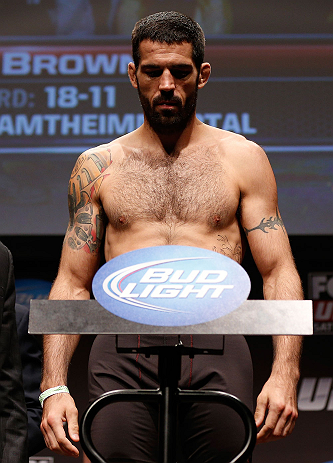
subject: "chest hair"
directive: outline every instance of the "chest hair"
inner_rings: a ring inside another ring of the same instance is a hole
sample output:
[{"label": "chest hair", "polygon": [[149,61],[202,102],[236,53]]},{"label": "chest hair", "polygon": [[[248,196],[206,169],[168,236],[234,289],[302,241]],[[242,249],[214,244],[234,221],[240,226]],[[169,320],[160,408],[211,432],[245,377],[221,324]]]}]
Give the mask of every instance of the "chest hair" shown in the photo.
[{"label": "chest hair", "polygon": [[111,223],[115,226],[120,223],[129,223],[138,219],[163,222],[167,223],[213,221],[218,222],[222,226],[228,218],[230,211],[236,207],[233,203],[229,190],[230,182],[222,162],[218,155],[210,150],[203,148],[192,151],[182,152],[177,156],[168,156],[140,151],[133,151],[127,155],[120,162],[112,164],[112,172],[106,185],[106,203],[104,207]]}]

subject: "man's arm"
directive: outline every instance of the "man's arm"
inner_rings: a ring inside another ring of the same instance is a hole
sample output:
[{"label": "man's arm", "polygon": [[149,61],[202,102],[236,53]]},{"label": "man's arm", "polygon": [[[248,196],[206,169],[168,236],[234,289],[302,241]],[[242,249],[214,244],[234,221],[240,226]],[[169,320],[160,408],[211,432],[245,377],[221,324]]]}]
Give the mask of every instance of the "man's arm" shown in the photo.
[{"label": "man's arm", "polygon": [[[60,300],[81,300],[90,299],[92,279],[99,267],[101,246],[104,230],[104,222],[103,211],[99,198],[99,190],[106,175],[106,171],[111,162],[109,157],[88,151],[80,156],[73,170],[69,185],[69,193],[68,198],[70,219],[64,241],[58,274],[50,293],[49,299]],[[56,452],[70,456],[79,456],[78,450],[67,438],[63,427],[64,423],[68,423],[68,433],[71,440],[75,442],[79,441],[78,426],[78,413],[73,398],[67,393],[59,393],[49,397],[44,401],[41,427],[47,447]],[[50,388],[67,384],[67,377],[70,361],[79,341],[80,335],[46,335],[44,340],[43,373],[41,387],[42,392]]]},{"label": "man's arm", "polygon": [[[300,279],[295,266],[287,234],[278,209],[276,184],[274,176],[265,153],[255,145],[251,148],[249,156],[252,161],[244,159],[243,180],[241,187],[241,221],[244,228],[253,257],[263,279],[264,298],[268,300],[283,300],[304,299]],[[298,415],[296,391],[299,378],[299,364],[301,352],[302,340],[301,336],[273,336],[274,357],[271,374],[258,397],[255,417],[258,428],[262,425],[257,437],[257,442],[265,442],[278,439],[286,436],[292,432]]]}]

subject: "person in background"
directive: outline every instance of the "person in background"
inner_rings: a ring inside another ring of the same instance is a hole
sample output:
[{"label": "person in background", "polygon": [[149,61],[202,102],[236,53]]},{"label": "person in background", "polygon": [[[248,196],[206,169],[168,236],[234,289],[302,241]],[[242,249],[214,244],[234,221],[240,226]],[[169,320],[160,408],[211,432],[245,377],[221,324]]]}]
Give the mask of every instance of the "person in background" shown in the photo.
[{"label": "person in background", "polygon": [[22,304],[15,304],[16,321],[19,343],[22,367],[23,384],[28,420],[28,453],[31,457],[45,448],[45,442],[40,427],[42,412],[42,408],[39,401],[41,375],[42,355],[42,349],[41,340],[34,336],[28,333],[29,312],[29,308]]},{"label": "person in background", "polygon": [[28,463],[27,414],[23,388],[21,363],[18,339],[15,316],[15,291],[14,270],[12,258],[10,251],[0,242],[0,459],[1,463]]}]

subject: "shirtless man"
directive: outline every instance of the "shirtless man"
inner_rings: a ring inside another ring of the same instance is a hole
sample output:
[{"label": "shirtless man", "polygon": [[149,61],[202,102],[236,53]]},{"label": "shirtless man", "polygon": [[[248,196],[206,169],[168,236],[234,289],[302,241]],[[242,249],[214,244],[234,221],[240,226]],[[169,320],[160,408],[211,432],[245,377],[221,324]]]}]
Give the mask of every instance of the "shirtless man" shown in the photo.
[{"label": "shirtless man", "polygon": [[[197,90],[206,86],[210,73],[210,64],[203,62],[204,38],[201,27],[187,17],[171,12],[151,15],[136,24],[132,37],[134,63],[129,64],[128,72],[131,83],[138,91],[145,117],[143,125],[135,131],[112,142],[87,151],[80,156],[74,168],[69,187],[70,220],[64,242],[59,271],[50,295],[50,299],[90,299],[92,278],[99,267],[103,241],[106,261],[132,250],[158,245],[182,245],[199,247],[223,253],[240,263],[244,254],[245,236],[263,280],[265,299],[302,299],[301,282],[295,267],[287,235],[278,209],[276,184],[268,159],[260,147],[239,135],[205,125],[197,119],[195,113]],[[299,378],[300,337],[278,336],[273,338],[274,356],[271,374],[257,400],[255,418],[259,428],[257,442],[265,442],[288,436],[294,427],[297,416],[296,386]],[[65,436],[62,423],[67,422],[71,442],[78,442],[77,409],[69,393],[59,393],[45,399],[41,426],[48,448],[65,455],[78,456],[78,450]],[[44,342],[44,371],[41,390],[66,384],[68,365],[79,340],[77,335],[47,335]],[[109,353],[108,336],[97,336],[98,348],[90,360],[92,396],[102,393],[107,354],[115,363],[107,375],[117,374],[121,355]],[[228,392],[237,395],[237,384],[242,383],[251,391],[249,367],[241,364],[248,354],[244,352],[242,362],[236,361],[241,348],[235,347],[214,362],[227,362],[224,367],[239,376]],[[147,455],[151,431],[146,429],[142,454],[131,455],[134,438],[130,433],[111,461],[136,461],[153,463],[155,457]],[[114,432],[118,432],[115,446],[132,424],[142,413],[132,413],[120,433],[116,423]],[[191,449],[187,452],[189,460],[203,463],[207,459]],[[114,433],[107,428],[107,437],[103,436],[102,441],[108,441]],[[208,461],[224,461],[217,449],[218,456]],[[131,359],[127,366],[129,371],[137,359]],[[153,360],[142,359],[146,369]],[[102,422],[97,437],[106,426]],[[239,393],[241,400],[250,402]],[[112,418],[112,411],[104,419]]]}]

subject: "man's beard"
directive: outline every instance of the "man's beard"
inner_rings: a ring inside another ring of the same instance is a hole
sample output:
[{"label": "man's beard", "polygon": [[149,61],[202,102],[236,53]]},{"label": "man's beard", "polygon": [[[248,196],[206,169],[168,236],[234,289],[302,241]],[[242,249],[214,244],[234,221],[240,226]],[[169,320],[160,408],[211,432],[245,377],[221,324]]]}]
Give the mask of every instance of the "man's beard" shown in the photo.
[{"label": "man's beard", "polygon": [[[151,106],[149,99],[143,96],[138,85],[138,92],[140,101],[146,118],[149,124],[156,133],[161,134],[169,134],[177,132],[181,132],[186,128],[194,113],[196,108],[198,88],[196,87],[192,94],[188,96],[183,107],[180,97],[173,96],[169,98],[164,96],[155,97]],[[163,109],[158,112],[154,108],[161,102],[168,102],[178,108],[178,111],[175,113],[174,109]]]}]

